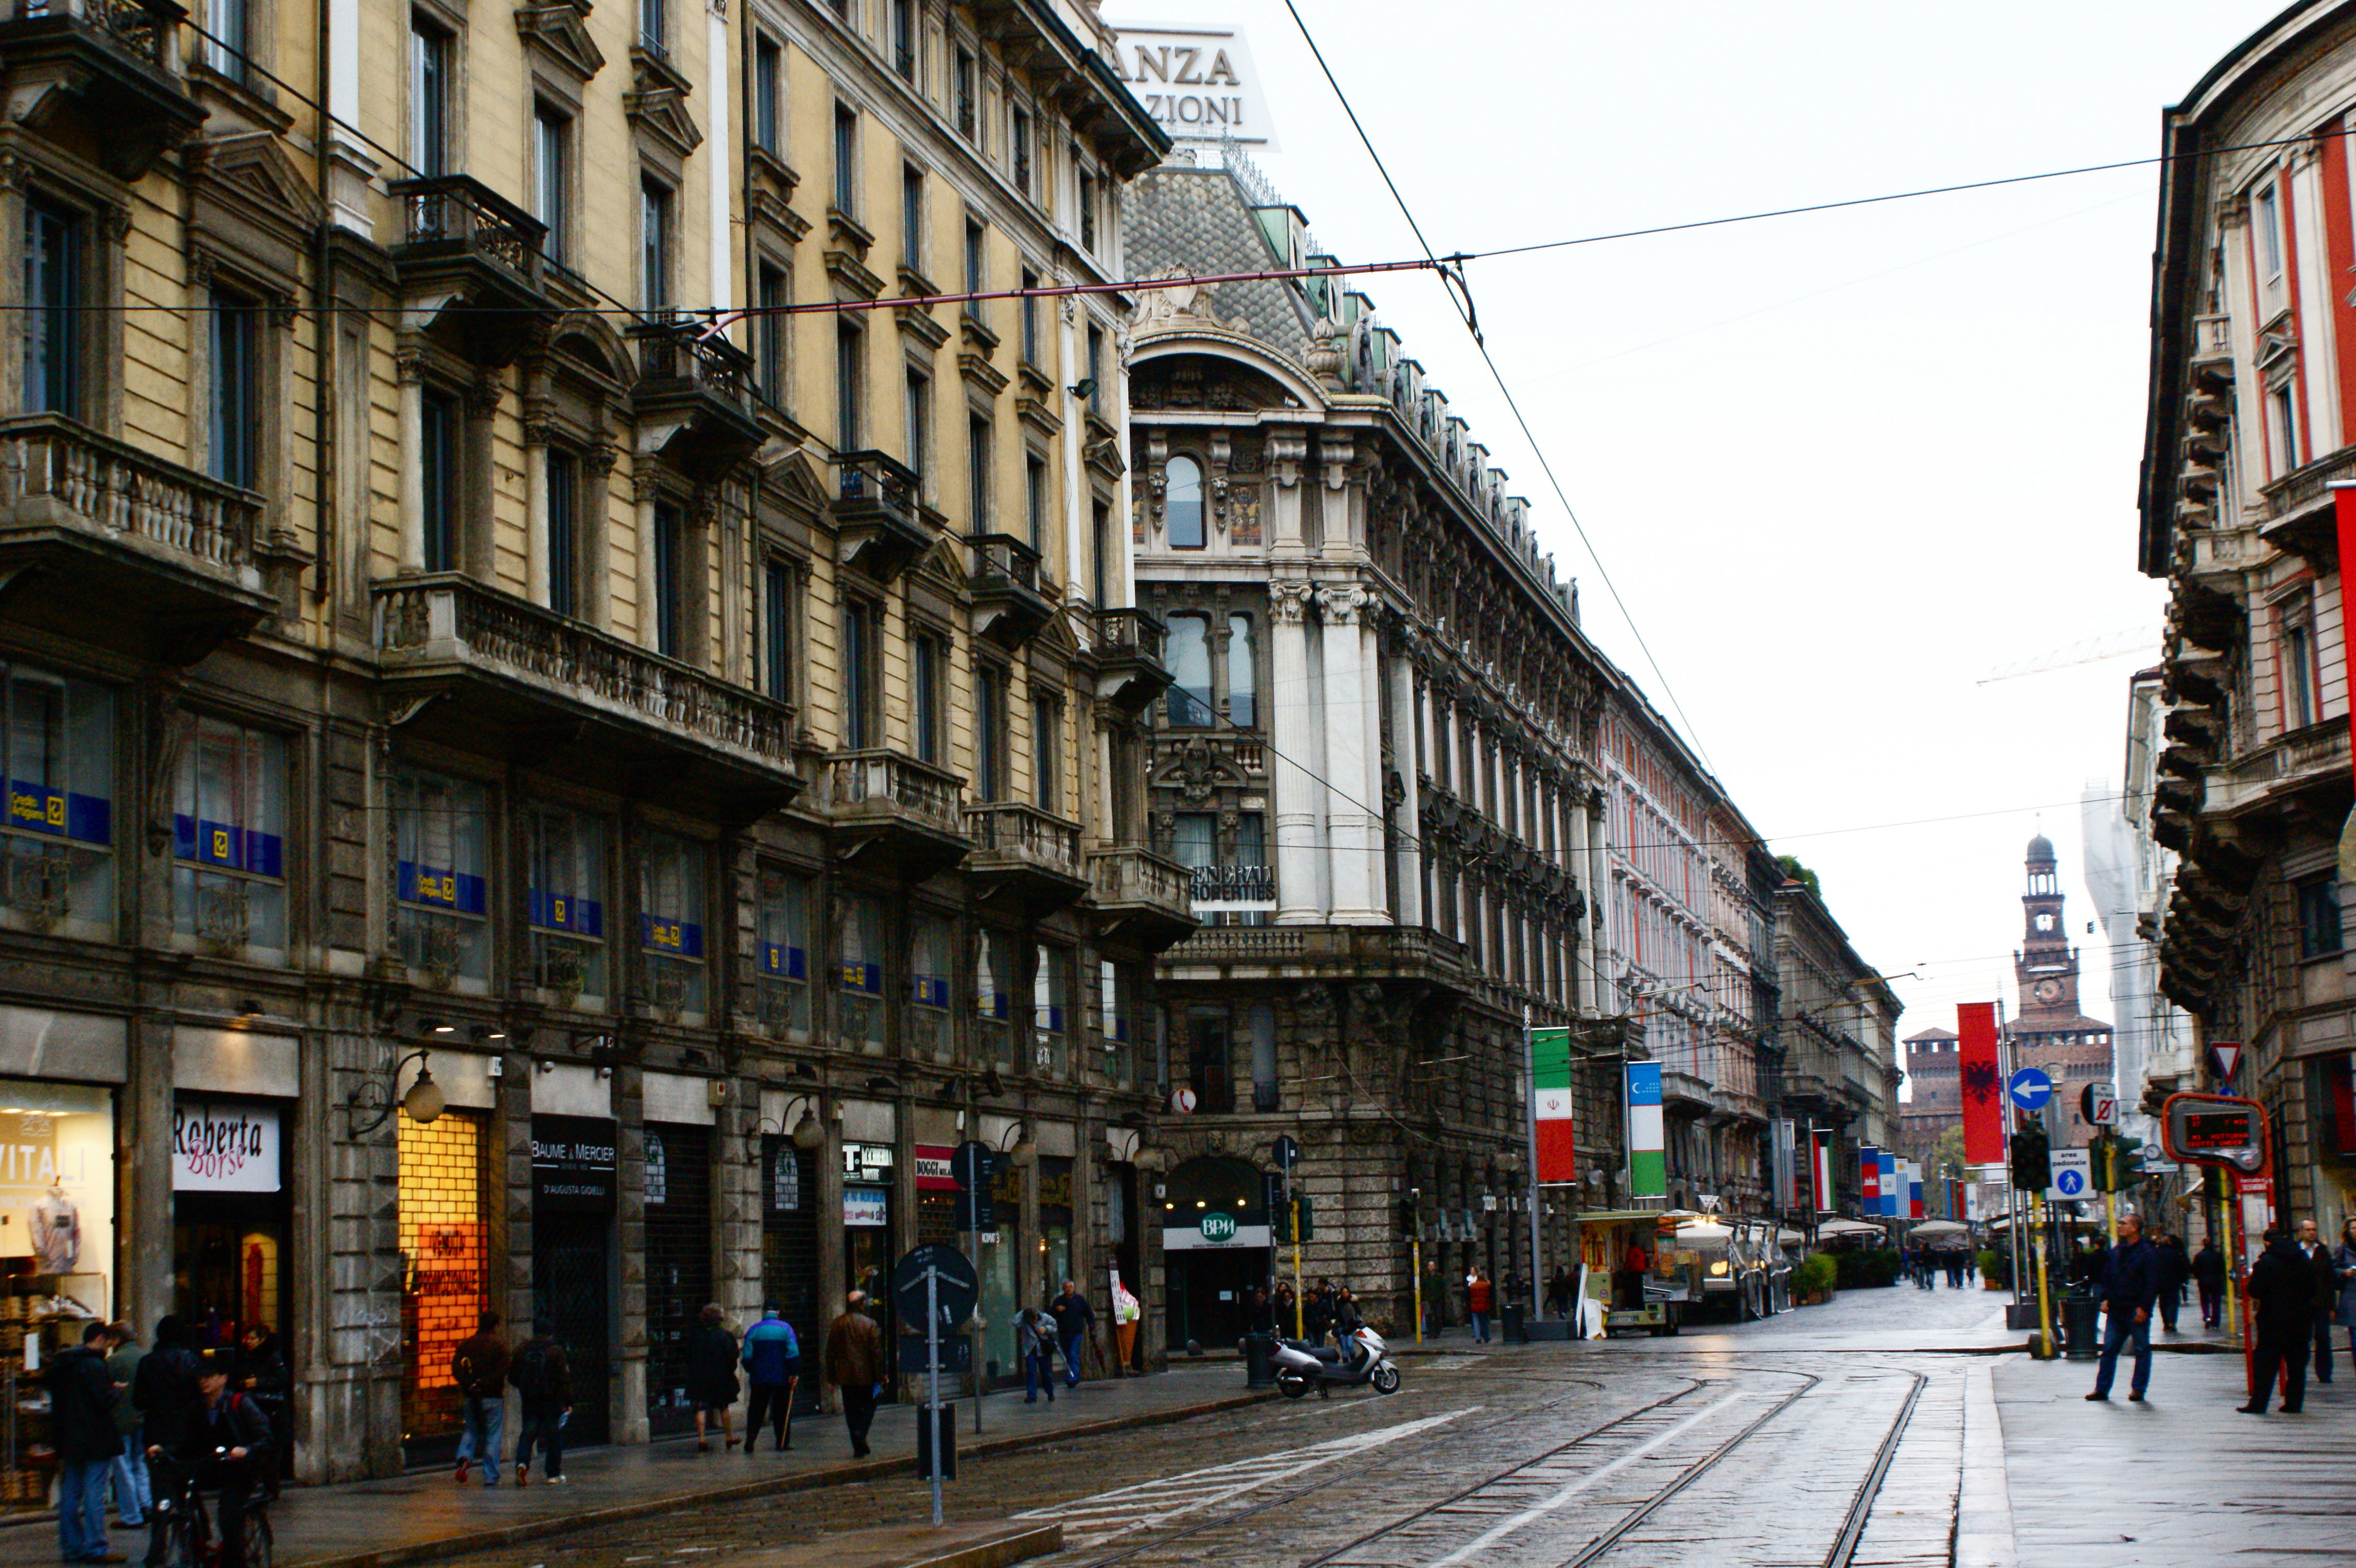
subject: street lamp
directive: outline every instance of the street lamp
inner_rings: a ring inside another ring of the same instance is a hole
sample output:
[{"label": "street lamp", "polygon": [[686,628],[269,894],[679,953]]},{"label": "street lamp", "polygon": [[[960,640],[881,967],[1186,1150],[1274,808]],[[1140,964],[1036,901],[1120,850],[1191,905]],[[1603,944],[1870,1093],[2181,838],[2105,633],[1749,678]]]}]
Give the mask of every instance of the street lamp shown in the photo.
[{"label": "street lamp", "polygon": [[[422,1047],[399,1058],[388,1069],[381,1081],[371,1077],[355,1089],[347,1105],[353,1137],[364,1136],[380,1128],[397,1109],[421,1126],[437,1121],[446,1106],[444,1092],[434,1080],[429,1067],[429,1052]],[[402,1069],[413,1060],[419,1063],[418,1077],[397,1103],[392,1098],[391,1085],[398,1081]],[[373,1112],[364,1122],[362,1115]]]}]

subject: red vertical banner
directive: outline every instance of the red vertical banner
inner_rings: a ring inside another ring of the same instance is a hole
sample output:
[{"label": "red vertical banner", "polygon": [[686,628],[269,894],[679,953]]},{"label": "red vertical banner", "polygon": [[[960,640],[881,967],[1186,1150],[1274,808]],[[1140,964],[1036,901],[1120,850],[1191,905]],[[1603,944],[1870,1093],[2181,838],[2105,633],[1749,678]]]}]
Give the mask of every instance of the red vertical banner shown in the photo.
[{"label": "red vertical banner", "polygon": [[1957,1004],[1958,1069],[1967,1165],[2002,1165],[2005,1161],[2005,1086],[1999,1063],[1994,1003],[1961,1003]]},{"label": "red vertical banner", "polygon": [[[2330,484],[2334,499],[2337,542],[2340,552],[2340,560],[2344,563],[2356,560],[2349,552],[2356,547],[2356,484],[2340,481]],[[2347,689],[2356,696],[2356,637],[2343,635],[2343,658],[2351,683]],[[2343,627],[2347,620],[2347,575],[2343,572],[2341,579],[2342,618]],[[2351,702],[2350,707],[2351,728],[2356,730],[2356,702]]]}]

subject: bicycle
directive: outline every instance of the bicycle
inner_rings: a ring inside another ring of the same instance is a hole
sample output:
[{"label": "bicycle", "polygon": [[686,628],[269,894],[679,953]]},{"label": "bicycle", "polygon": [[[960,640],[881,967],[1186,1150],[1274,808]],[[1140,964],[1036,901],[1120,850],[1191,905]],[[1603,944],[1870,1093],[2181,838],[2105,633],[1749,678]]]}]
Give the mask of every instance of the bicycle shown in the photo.
[{"label": "bicycle", "polygon": [[[156,1510],[166,1515],[165,1568],[217,1568],[222,1560],[222,1545],[191,1466],[183,1466],[184,1474],[170,1495],[156,1498]],[[246,1568],[273,1568],[274,1536],[267,1514],[269,1488],[258,1483],[247,1506],[243,1522]],[[226,1448],[215,1450],[217,1458],[227,1458]]]}]

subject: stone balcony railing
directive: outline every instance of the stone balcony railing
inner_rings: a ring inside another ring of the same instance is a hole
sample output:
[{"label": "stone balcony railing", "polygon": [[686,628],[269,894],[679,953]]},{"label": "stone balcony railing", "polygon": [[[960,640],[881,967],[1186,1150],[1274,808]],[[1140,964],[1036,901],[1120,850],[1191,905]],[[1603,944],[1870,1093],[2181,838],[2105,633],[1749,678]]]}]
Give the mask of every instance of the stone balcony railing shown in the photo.
[{"label": "stone balcony railing", "polygon": [[1187,868],[1141,847],[1124,846],[1092,853],[1096,897],[1102,904],[1149,904],[1183,915],[1189,909]]},{"label": "stone balcony railing", "polygon": [[0,419],[0,503],[16,521],[55,521],[113,540],[126,540],[191,567],[262,585],[254,553],[263,499],[108,437],[60,414],[40,413]]},{"label": "stone balcony railing", "polygon": [[967,834],[975,844],[971,868],[1032,869],[1052,875],[1082,880],[1079,825],[1023,802],[997,802],[966,807],[963,813]]},{"label": "stone balcony railing", "polygon": [[2350,732],[2346,721],[2332,719],[2284,735],[2204,774],[2201,807],[2205,815],[2232,814],[2259,803],[2325,783],[2343,788],[2351,769]]},{"label": "stone balcony railing", "polygon": [[1462,944],[1422,928],[1365,925],[1203,928],[1165,953],[1165,962],[1185,965],[1304,966],[1351,972],[1414,971],[1452,976],[1462,972]]},{"label": "stone balcony railing", "polygon": [[832,753],[820,762],[817,781],[818,803],[830,814],[843,820],[885,817],[902,818],[938,832],[964,839],[966,827],[961,813],[961,782],[956,776],[894,751],[879,748]]}]

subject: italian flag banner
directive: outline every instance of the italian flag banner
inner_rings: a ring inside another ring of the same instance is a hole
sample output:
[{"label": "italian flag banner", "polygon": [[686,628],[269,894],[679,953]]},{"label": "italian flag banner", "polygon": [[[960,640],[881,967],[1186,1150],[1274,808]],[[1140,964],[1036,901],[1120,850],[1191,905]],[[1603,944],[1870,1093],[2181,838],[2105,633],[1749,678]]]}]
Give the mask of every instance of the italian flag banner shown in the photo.
[{"label": "italian flag banner", "polygon": [[1665,1197],[1666,1189],[1662,1068],[1656,1062],[1629,1062],[1625,1064],[1626,1124],[1631,1197]]},{"label": "italian flag banner", "polygon": [[1575,1183],[1579,1178],[1574,1138],[1572,1064],[1568,1027],[1535,1028],[1530,1033],[1533,1091],[1532,1117],[1535,1133],[1537,1178],[1541,1183]]}]

